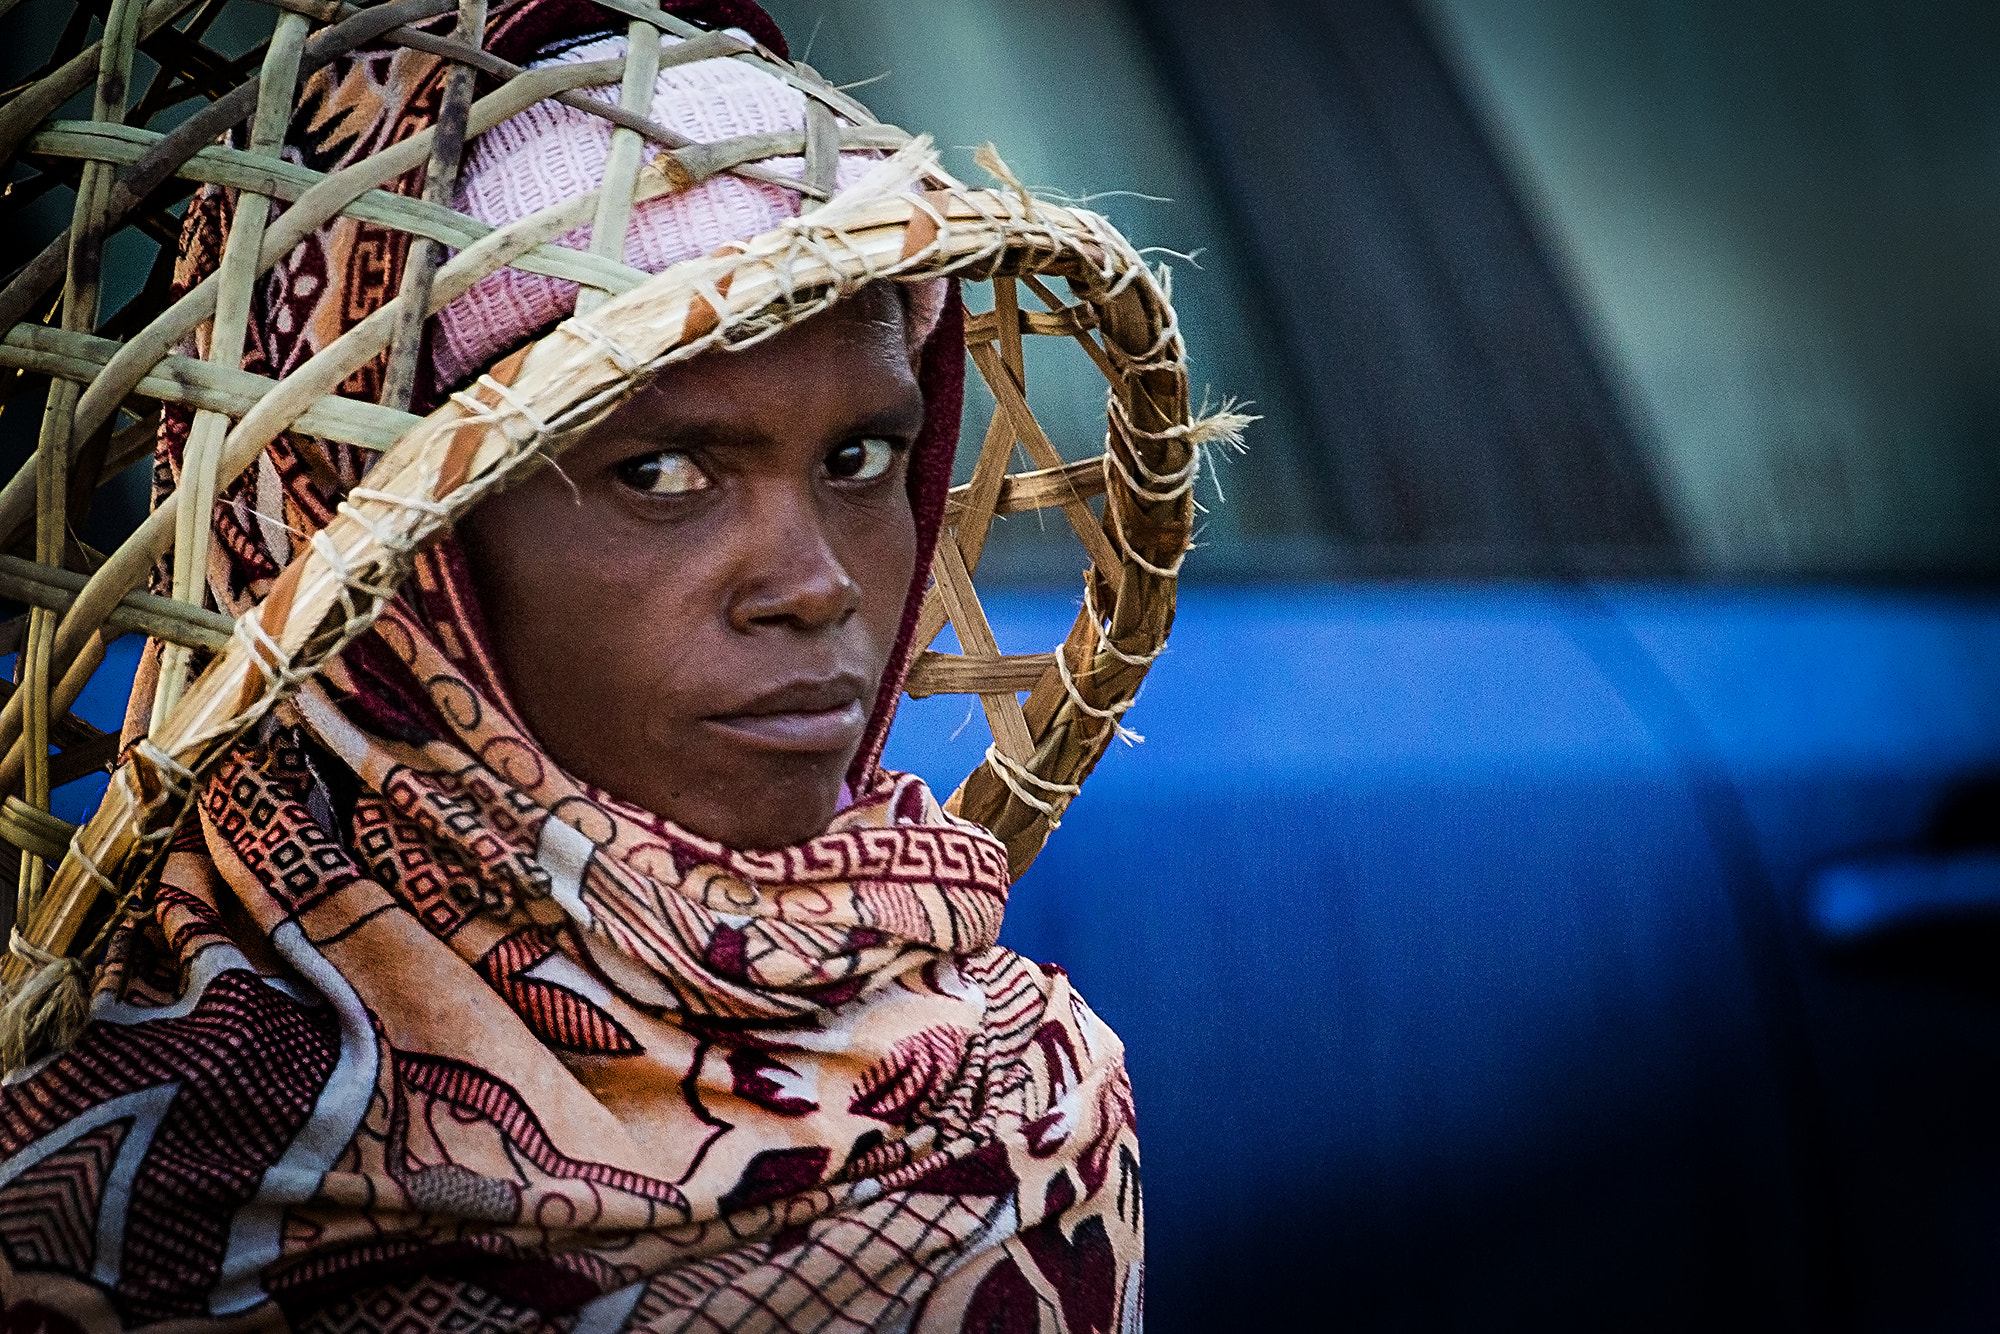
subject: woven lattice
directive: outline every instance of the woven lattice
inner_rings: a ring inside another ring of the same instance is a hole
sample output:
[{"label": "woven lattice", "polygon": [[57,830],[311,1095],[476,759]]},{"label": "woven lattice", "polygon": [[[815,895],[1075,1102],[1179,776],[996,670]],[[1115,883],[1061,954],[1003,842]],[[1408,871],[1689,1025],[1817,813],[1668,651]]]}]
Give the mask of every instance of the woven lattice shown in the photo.
[{"label": "woven lattice", "polygon": [[[206,765],[371,620],[408,569],[412,551],[534,460],[555,453],[669,362],[745,343],[814,314],[866,282],[952,275],[992,285],[991,309],[968,319],[968,354],[999,404],[968,483],[954,490],[918,634],[921,649],[952,624],[963,653],[921,652],[908,693],[978,695],[994,744],[951,801],[1005,841],[1017,872],[1028,865],[1113,737],[1170,628],[1203,440],[1239,428],[1236,416],[1191,421],[1181,341],[1163,284],[1101,216],[1032,199],[989,160],[1001,189],[969,189],[942,171],[927,141],[882,123],[811,70],[727,33],[707,33],[635,0],[598,0],[630,25],[627,58],[525,71],[480,49],[484,0],[399,0],[371,7],[285,0],[269,44],[233,63],[199,41],[220,0],[112,0],[102,43],[68,54],[0,105],[0,148],[25,195],[74,181],[74,224],[0,290],[1,365],[12,383],[49,378],[35,461],[0,490],[0,526],[11,550],[33,532],[34,560],[0,555],[0,593],[29,604],[20,682],[0,718],[0,836],[21,851],[19,932],[5,970],[17,1010],[88,963],[115,908],[143,887]],[[382,452],[381,459],[255,610],[235,620],[203,607],[210,505],[274,438],[289,430]],[[240,368],[253,282],[315,229],[342,214],[406,232],[412,243],[398,297],[278,382]],[[436,126],[325,176],[279,158],[302,77],[343,52],[386,41],[455,61]],[[545,97],[603,116],[616,124],[605,188],[497,230],[448,208],[465,142]],[[425,317],[505,265],[581,282],[577,315],[422,420],[406,412]],[[647,275],[608,253],[551,244],[580,223],[617,242],[632,204],[728,171],[783,185],[806,197],[798,219],[724,254]],[[1051,652],[1001,654],[973,581],[995,516],[1060,509],[1086,553],[1084,610]],[[695,145],[646,117],[658,64],[714,56],[755,62],[806,93],[804,133]],[[170,253],[132,305],[100,324],[98,277],[107,238],[135,226],[172,248],[177,222],[166,209],[197,182],[224,185],[239,198],[218,273],[169,304]],[[149,451],[161,402],[196,410],[181,487],[108,557],[82,550],[71,534],[97,486]],[[1106,453],[1066,464],[1028,406],[1022,342],[1033,336],[1073,339],[1109,384]],[[148,634],[168,644],[148,735],[125,749],[67,713],[113,637]],[[115,761],[116,773],[97,815],[77,831],[47,813],[51,787]],[[387,352],[387,388],[376,403],[337,396],[353,371]],[[881,152],[867,180],[828,199],[841,150]],[[143,128],[155,115],[196,96],[207,103],[165,135]],[[96,82],[92,120],[55,122],[54,109]],[[135,46],[163,67],[136,102],[129,92]],[[171,555],[172,597],[137,591]],[[581,96],[579,89],[622,84],[618,106]],[[802,182],[760,164],[803,155]],[[207,359],[174,354],[206,324]],[[458,9],[454,36],[413,29]],[[216,654],[197,680],[186,679],[190,649]],[[421,198],[385,188],[420,169]],[[247,125],[240,150],[217,140]],[[475,73],[499,85],[476,97]],[[1009,473],[1018,449],[1033,470]]]}]

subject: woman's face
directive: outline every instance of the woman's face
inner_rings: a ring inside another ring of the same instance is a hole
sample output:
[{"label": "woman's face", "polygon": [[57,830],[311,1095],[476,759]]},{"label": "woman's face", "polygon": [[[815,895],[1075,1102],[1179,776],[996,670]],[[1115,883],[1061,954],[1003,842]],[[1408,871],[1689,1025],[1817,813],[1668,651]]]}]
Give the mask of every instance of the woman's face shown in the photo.
[{"label": "woman's face", "polygon": [[835,811],[843,776],[858,747],[898,630],[916,559],[915,521],[904,484],[910,450],[925,410],[906,347],[902,301],[879,285],[752,348],[676,364],[526,483],[484,502],[459,524],[512,699],[537,738],[568,773],[733,848],[780,848],[820,833]]}]

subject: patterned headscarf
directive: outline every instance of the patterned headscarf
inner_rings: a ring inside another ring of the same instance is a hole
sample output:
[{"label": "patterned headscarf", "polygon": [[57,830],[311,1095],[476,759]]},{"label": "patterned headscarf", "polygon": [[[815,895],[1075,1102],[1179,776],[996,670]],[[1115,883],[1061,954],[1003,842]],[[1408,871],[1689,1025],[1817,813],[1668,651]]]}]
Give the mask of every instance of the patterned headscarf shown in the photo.
[{"label": "patterned headscarf", "polygon": [[[1097,1331],[1137,1327],[1142,1277],[1138,1152],[1120,1043],[1055,970],[996,947],[1009,882],[1005,851],[987,832],[947,815],[920,781],[877,765],[909,658],[921,573],[842,810],[823,834],[780,851],[734,851],[564,774],[522,723],[498,675],[462,550],[447,538],[422,554],[401,598],[210,777],[146,907],[116,934],[83,1036],[0,1091],[0,1323],[54,1330],[607,1331],[855,1329]],[[349,446],[288,434],[216,502],[210,587],[222,608],[252,606],[369,461]],[[395,295],[405,239],[365,221],[339,219],[273,269],[255,305],[246,369],[281,376]],[[400,49],[347,56],[309,81],[286,143],[304,166],[333,171],[425,127],[445,74],[437,59]],[[958,424],[963,315],[953,292],[919,363],[928,416],[909,468],[922,572],[938,537]],[[486,45],[511,61],[605,22],[577,0],[518,0],[494,6]],[[186,287],[215,268],[231,198],[211,189],[189,207],[179,279]],[[782,49],[782,37],[753,5],[717,0],[666,7]],[[176,477],[190,418],[168,411],[157,468]],[[377,361],[343,388],[372,402],[384,374]]]}]

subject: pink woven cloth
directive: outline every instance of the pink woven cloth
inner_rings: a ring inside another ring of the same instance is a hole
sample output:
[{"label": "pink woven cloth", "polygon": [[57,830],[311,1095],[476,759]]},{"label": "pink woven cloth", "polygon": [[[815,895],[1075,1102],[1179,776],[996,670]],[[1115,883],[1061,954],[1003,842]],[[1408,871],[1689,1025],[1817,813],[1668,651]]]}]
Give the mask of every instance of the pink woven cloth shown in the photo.
[{"label": "pink woven cloth", "polygon": [[[454,204],[458,211],[498,228],[599,188],[606,170],[613,126],[604,119],[546,99],[478,137],[469,155]],[[622,258],[626,264],[653,273],[769,230],[799,212],[801,196],[785,189],[723,173],[688,191],[639,202],[633,209]],[[437,314],[431,353],[440,388],[456,388],[502,355],[574,312],[578,287],[572,282],[505,267],[484,278]],[[805,128],[806,95],[752,64],[731,58],[715,58],[664,68],[658,74],[650,117],[700,143]],[[908,293],[910,345],[918,347],[934,326],[944,298],[942,281],[915,285]],[[619,58],[627,47],[625,36],[608,34],[531,61],[531,67]],[[839,189],[853,185],[880,156],[873,151],[843,153],[836,178]],[[780,174],[803,176],[802,157],[778,157],[759,164]],[[557,239],[558,245],[588,250],[592,228],[586,224]],[[593,98],[615,104],[616,85],[585,90]],[[665,36],[663,52],[681,40]]]}]

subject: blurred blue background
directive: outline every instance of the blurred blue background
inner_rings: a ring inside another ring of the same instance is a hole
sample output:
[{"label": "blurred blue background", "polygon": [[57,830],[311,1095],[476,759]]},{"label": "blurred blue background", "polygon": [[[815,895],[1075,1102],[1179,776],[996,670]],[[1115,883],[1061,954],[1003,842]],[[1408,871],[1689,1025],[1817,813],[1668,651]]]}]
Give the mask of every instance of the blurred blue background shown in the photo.
[{"label": "blurred blue background", "polygon": [[[1832,868],[1939,867],[1991,834],[2000,785],[2000,599],[1984,593],[1574,583],[1188,590],[1173,641],[1127,720],[1149,740],[1111,753],[1013,896],[1004,940],[1035,958],[1059,960],[1127,1043],[1145,1149],[1153,1329],[1985,1329],[2000,1321],[2000,1011],[1994,874],[1985,872],[1983,908],[1882,920],[1876,938],[1835,951],[1809,920],[1814,877]],[[987,736],[958,699],[911,702],[888,756],[948,785],[976,761]],[[1066,593],[988,598],[1002,645],[1053,642],[1076,610]]]},{"label": "blurred blue background", "polygon": [[[1098,206],[1171,268],[1200,390],[1254,401],[1250,453],[1219,462],[1175,635],[1128,721],[1149,739],[1108,757],[1013,897],[1006,942],[1064,966],[1127,1042],[1145,1141],[1152,1329],[1959,1331],[2000,1328],[2000,219],[2000,9],[1958,0],[1879,6],[1856,0],[1231,0],[772,0],[794,48],[897,124],[935,132],[952,168],[977,181],[970,149],[990,139],[1030,186]],[[1044,649],[1075,616],[1078,555],[1061,526],[1018,515],[999,530],[978,573],[1003,650]],[[1031,348],[1028,385],[1041,419],[1070,458],[1100,447],[1101,382],[1073,349]],[[951,788],[988,740],[964,698],[910,702],[889,758]],[[9,84],[60,42],[70,0],[24,0],[7,16]],[[21,170],[5,207],[24,240],[52,233],[69,215],[68,187]],[[229,58],[256,51],[271,11],[217,0],[201,38]],[[94,510],[85,541],[107,547],[144,507],[143,468]],[[80,712],[115,727],[135,646],[121,641]],[[0,425],[9,461],[32,447],[35,386],[19,384]],[[141,240],[110,277],[108,310],[139,287],[156,258]],[[81,819],[102,779],[60,792],[58,813]],[[193,105],[158,98],[156,129]]]}]

